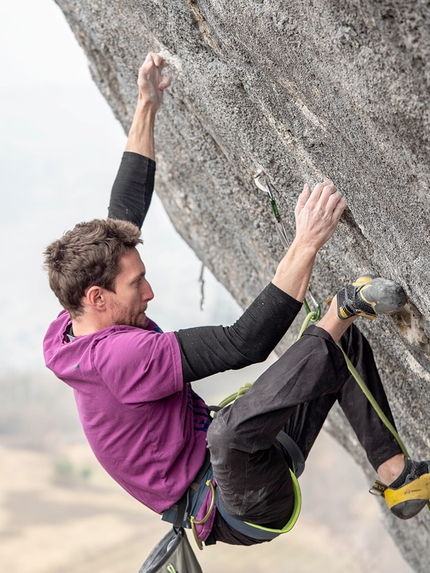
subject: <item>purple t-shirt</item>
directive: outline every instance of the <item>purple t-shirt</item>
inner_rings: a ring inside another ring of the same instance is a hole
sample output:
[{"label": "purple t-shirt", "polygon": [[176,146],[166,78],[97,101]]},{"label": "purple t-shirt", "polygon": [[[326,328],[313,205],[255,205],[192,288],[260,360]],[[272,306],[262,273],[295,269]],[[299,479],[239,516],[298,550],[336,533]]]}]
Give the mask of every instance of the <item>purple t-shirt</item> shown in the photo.
[{"label": "purple t-shirt", "polygon": [[64,310],[50,326],[44,340],[45,365],[59,378],[73,388],[81,422],[92,450],[103,467],[128,493],[159,514],[178,501],[193,480],[204,461],[206,450],[206,434],[210,421],[205,402],[183,381],[179,346],[174,333],[162,333],[150,319],[145,329],[126,326],[112,326],[88,335],[77,337],[68,343],[67,331],[71,323],[69,314]]}]

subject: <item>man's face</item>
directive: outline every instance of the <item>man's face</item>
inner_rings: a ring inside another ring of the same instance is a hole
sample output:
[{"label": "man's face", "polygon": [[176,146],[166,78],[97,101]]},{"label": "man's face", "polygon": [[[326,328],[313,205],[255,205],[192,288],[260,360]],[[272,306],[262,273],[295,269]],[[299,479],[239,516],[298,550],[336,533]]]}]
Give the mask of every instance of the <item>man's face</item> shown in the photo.
[{"label": "man's face", "polygon": [[120,259],[120,273],[117,275],[115,283],[115,292],[107,292],[105,297],[111,317],[112,324],[133,326],[143,328],[145,327],[147,319],[145,313],[148,302],[154,298],[154,294],[150,285],[145,277],[146,270],[138,252],[136,249],[132,249]]}]

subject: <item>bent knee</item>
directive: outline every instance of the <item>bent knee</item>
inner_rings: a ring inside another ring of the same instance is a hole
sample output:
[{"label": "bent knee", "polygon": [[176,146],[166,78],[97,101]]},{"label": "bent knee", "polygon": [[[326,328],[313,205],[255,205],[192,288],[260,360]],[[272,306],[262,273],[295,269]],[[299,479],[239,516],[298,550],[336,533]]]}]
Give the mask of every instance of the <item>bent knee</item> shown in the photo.
[{"label": "bent knee", "polygon": [[211,452],[218,452],[226,449],[231,442],[232,437],[232,433],[225,423],[221,416],[219,416],[213,420],[209,427],[206,438],[208,446]]}]

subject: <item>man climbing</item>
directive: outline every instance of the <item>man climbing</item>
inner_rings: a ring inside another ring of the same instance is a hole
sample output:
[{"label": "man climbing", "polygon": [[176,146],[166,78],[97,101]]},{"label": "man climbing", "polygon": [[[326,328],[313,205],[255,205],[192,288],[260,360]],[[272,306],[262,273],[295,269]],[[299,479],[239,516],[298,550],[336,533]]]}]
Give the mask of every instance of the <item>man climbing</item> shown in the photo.
[{"label": "man climbing", "polygon": [[[391,511],[403,520],[415,516],[430,498],[429,463],[406,460],[401,449],[349,373],[337,341],[341,344],[391,423],[395,424],[368,343],[352,323],[360,316],[370,318],[400,310],[406,299],[402,288],[385,279],[365,277],[339,291],[326,315],[257,380],[247,393],[211,420],[205,403],[192,389],[190,383],[215,373],[263,361],[281,339],[300,310],[318,250],[329,240],[347,203],[331,182],[303,188],[295,209],[296,236],[272,280],[233,326],[192,328],[164,334],[146,315],[147,305],[154,296],[136,246],[141,243],[140,230],[152,197],[155,163],[153,130],[156,114],[170,80],[161,75],[166,63],[160,55],[149,53],[138,75],[139,97],[126,148],[111,196],[108,219],[81,223],[47,248],[45,258],[50,284],[64,309],[50,326],[43,342],[47,367],[74,389],[81,422],[94,454],[109,474],[130,494],[169,521],[194,526],[200,541],[249,545],[266,541],[287,530],[297,513],[298,488],[293,469],[300,457],[306,458],[334,402],[338,401],[379,477],[383,493],[398,492]],[[402,497],[406,484],[415,484],[416,496]],[[280,437],[282,431],[289,437],[285,448]]]}]

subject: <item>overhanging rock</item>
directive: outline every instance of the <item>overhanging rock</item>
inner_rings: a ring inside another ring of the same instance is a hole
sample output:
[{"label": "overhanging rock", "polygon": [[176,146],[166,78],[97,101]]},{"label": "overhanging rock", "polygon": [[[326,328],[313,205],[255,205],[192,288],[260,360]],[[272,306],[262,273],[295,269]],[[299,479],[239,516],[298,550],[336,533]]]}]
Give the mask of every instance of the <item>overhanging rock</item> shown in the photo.
[{"label": "overhanging rock", "polygon": [[[274,228],[266,196],[253,185],[253,174],[262,167],[278,191],[278,201],[291,239],[294,231],[294,204],[305,180],[312,184],[329,175],[346,197],[349,205],[336,234],[318,257],[312,280],[313,292],[322,301],[351,279],[367,271],[400,281],[411,300],[403,314],[362,326],[373,345],[400,432],[413,457],[429,459],[430,363],[429,159],[430,7],[426,0],[318,0],[312,1],[246,0],[57,0],[89,59],[92,75],[126,131],[129,127],[136,101],[136,73],[148,50],[162,51],[171,63],[172,86],[166,94],[157,125],[157,190],[177,230],[241,305],[247,305],[272,276],[282,251]],[[406,558],[416,571],[428,571],[430,520],[427,512],[405,524],[384,513],[391,532]],[[328,427],[366,470],[370,469],[339,412],[333,413]],[[283,341],[282,348],[291,342],[292,337]]]}]

